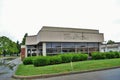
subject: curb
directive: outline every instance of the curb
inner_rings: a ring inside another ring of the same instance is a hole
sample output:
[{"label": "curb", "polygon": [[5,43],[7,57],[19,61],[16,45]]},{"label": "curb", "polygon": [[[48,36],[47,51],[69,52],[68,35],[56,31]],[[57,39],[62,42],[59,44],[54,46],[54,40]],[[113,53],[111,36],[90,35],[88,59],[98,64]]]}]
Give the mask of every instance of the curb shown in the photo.
[{"label": "curb", "polygon": [[101,71],[106,70],[113,69],[120,68],[120,66],[116,66],[118,67],[107,68],[95,70],[82,71],[76,72],[78,71],[74,72],[64,73],[50,74],[41,75],[27,76],[23,76],[13,75],[12,78],[17,79],[32,79],[43,78],[47,78],[61,76],[68,75],[79,74],[91,72]]}]

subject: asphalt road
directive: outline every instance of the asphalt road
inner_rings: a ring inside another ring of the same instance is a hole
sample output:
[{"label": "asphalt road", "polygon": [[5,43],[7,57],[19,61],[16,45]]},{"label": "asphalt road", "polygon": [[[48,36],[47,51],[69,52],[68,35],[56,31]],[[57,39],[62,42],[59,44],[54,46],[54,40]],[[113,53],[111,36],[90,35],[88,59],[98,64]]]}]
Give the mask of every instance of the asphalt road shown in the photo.
[{"label": "asphalt road", "polygon": [[77,74],[62,76],[55,77],[40,79],[34,79],[37,80],[120,80],[120,68],[118,68],[116,69],[107,70],[101,71],[91,72],[79,74]]},{"label": "asphalt road", "polygon": [[[12,70],[7,66],[4,65],[0,66],[0,76],[0,80],[15,80],[10,77],[14,74],[14,73],[18,65],[18,64],[22,63],[20,59],[21,58],[16,58],[16,59],[9,61],[9,63],[13,63],[17,66],[14,66]],[[2,71],[4,73],[1,74]]]}]

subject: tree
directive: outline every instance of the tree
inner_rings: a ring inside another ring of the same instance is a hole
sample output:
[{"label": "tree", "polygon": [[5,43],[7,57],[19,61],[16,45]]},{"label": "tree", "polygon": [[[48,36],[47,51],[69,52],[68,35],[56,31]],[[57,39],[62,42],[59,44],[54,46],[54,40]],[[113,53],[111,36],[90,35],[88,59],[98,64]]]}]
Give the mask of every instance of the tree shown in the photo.
[{"label": "tree", "polygon": [[28,36],[28,32],[27,34],[26,32],[24,36],[21,44],[24,45],[25,45],[26,37]]},{"label": "tree", "polygon": [[107,44],[114,44],[115,42],[111,40],[108,40]]},{"label": "tree", "polygon": [[20,54],[21,46],[19,42],[18,40],[17,43],[16,42],[18,51],[17,55],[17,57],[19,52]]},{"label": "tree", "polygon": [[18,53],[19,49],[18,51],[17,44],[8,38],[4,36],[3,36],[1,37],[0,38],[0,54],[4,54],[2,55],[6,56],[6,54],[11,54],[9,55],[16,53]]}]

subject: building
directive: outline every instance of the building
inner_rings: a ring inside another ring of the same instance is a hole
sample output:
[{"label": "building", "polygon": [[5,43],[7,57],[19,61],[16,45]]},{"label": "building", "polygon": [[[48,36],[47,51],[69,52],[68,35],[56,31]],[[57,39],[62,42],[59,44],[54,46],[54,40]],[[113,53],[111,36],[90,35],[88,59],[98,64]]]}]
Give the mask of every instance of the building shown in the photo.
[{"label": "building", "polygon": [[28,36],[26,37],[25,54],[26,57],[29,56],[43,55],[41,56],[51,55],[60,54],[69,52],[73,52],[78,53],[78,52],[87,53],[89,54],[94,51],[100,51],[100,45],[102,41],[103,43],[104,39],[103,33],[99,33],[99,30],[87,29],[72,28],[68,28],[56,27],[45,26],[43,27],[42,27],[40,31],[36,34],[38,35]]},{"label": "building", "polygon": [[114,52],[115,51],[120,52],[120,42],[116,42],[118,43],[108,44],[102,44],[100,50],[100,52],[108,52],[113,51]]}]

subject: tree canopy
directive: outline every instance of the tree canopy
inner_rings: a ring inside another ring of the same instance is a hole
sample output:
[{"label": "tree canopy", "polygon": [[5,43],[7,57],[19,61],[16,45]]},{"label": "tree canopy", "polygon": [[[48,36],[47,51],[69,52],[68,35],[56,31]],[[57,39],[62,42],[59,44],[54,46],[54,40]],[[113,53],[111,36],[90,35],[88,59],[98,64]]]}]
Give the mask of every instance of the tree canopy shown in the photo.
[{"label": "tree canopy", "polygon": [[3,36],[1,37],[0,38],[0,54],[3,54],[5,51],[5,54],[10,54],[10,55],[14,53],[19,53],[19,49],[17,43],[16,43],[8,38],[8,37]]},{"label": "tree canopy", "polygon": [[24,36],[21,44],[24,45],[25,45],[26,37],[28,36],[28,32],[27,34],[26,32]]},{"label": "tree canopy", "polygon": [[114,44],[115,42],[111,40],[108,40],[107,44]]}]

